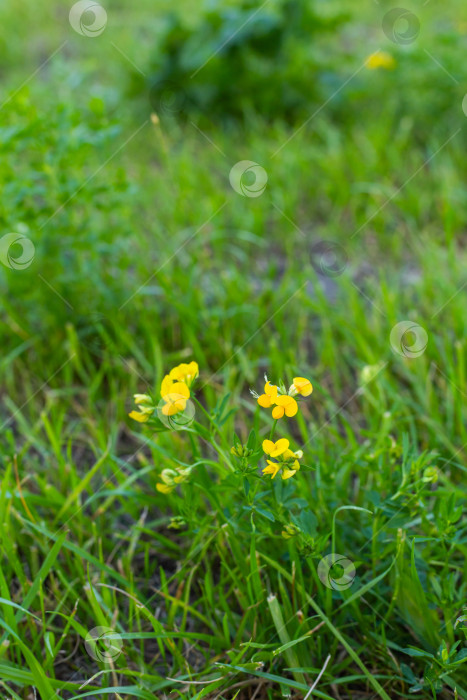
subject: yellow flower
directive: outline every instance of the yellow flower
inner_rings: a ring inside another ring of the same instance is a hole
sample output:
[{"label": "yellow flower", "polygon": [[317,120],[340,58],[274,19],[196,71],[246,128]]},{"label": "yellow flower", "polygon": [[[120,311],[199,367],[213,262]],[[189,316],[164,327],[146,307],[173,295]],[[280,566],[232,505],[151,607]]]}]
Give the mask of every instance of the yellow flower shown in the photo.
[{"label": "yellow flower", "polygon": [[299,464],[300,463],[296,462],[297,466],[298,467],[294,469],[284,468],[282,472],[282,479],[285,480],[294,476],[296,472],[299,468]]},{"label": "yellow flower", "polygon": [[162,381],[161,386],[161,396],[163,397],[169,393],[171,389],[171,388],[175,382],[169,375],[165,375]]},{"label": "yellow flower", "polygon": [[163,415],[170,416],[174,415],[185,410],[187,401],[190,397],[190,392],[186,384],[180,382],[171,383],[170,390],[166,393],[162,395],[163,401],[165,402],[162,411]]},{"label": "yellow flower", "polygon": [[187,401],[190,397],[190,391],[189,389],[199,374],[199,368],[197,363],[193,361],[190,363],[182,363],[171,370],[168,375],[165,375],[161,384],[161,395],[164,402],[162,409],[163,416],[172,416],[185,410]]},{"label": "yellow flower", "polygon": [[276,405],[272,412],[272,417],[275,419],[281,419],[284,415],[288,417],[293,417],[298,412],[298,407],[297,403],[294,398],[288,395],[282,395],[277,397],[275,401]]},{"label": "yellow flower", "polygon": [[267,455],[272,457],[276,457],[282,454],[288,450],[289,446],[289,440],[282,438],[275,442],[268,440],[264,440],[262,444],[263,450]]},{"label": "yellow flower", "polygon": [[273,479],[281,468],[281,464],[270,461],[272,460],[267,460],[267,465],[262,471],[263,475],[271,474],[271,479]]},{"label": "yellow flower", "polygon": [[146,422],[149,420],[150,414],[144,413],[143,413],[139,411],[132,410],[128,415],[129,415],[129,417],[136,421],[141,423]]},{"label": "yellow flower", "polygon": [[135,403],[138,407],[138,411],[133,410],[128,414],[130,418],[139,422],[143,423],[148,421],[155,409],[154,408],[151,397],[146,394],[134,394],[134,399]]},{"label": "yellow flower", "polygon": [[166,494],[170,493],[175,487],[174,485],[172,486],[167,485],[163,483],[157,483],[156,485],[156,489],[160,492]]},{"label": "yellow flower", "polygon": [[303,455],[302,451],[293,452],[289,447],[289,440],[282,438],[275,442],[268,440],[264,440],[262,446],[265,454],[278,460],[277,462],[268,459],[266,467],[262,471],[263,475],[271,474],[272,480],[276,475],[282,469],[281,475],[283,479],[291,478],[300,468],[299,460]]},{"label": "yellow flower", "polygon": [[[313,392],[313,387],[311,383],[308,379],[301,377],[295,377],[293,380],[293,386],[296,392],[297,393],[305,397],[309,396]],[[289,392],[292,396],[292,393],[289,389]]]},{"label": "yellow flower", "polygon": [[151,397],[147,394],[134,394],[134,400],[136,405],[145,405],[143,404],[150,405],[152,402]]},{"label": "yellow flower", "polygon": [[257,400],[258,404],[262,407],[267,408],[276,403],[276,399],[278,391],[278,387],[274,385],[267,381],[264,388],[264,394],[260,395]]},{"label": "yellow flower", "polygon": [[[199,373],[199,368],[197,363],[193,361],[189,363],[182,363],[170,370],[169,374],[165,375],[161,384],[161,396],[163,400],[163,405],[161,411],[164,416],[172,416],[178,413],[185,411],[187,402],[190,397],[190,387],[197,377]],[[147,422],[156,409],[151,398],[148,394],[135,394],[134,399],[135,403],[138,407],[139,411],[132,410],[129,415],[132,419],[142,423]],[[165,488],[163,492],[168,492]]]},{"label": "yellow flower", "polygon": [[394,69],[396,65],[396,61],[392,55],[386,52],[382,51],[377,51],[366,58],[365,64],[368,69],[373,70],[381,68],[386,69]]},{"label": "yellow flower", "polygon": [[196,362],[193,361],[189,363],[182,363],[174,368],[170,371],[169,376],[173,381],[180,382],[184,382],[188,387],[192,387],[191,386],[199,374],[199,368]]},{"label": "yellow flower", "polygon": [[156,483],[156,489],[162,493],[167,494],[175,489],[176,485],[188,479],[191,469],[168,469],[170,468],[162,470],[161,475],[162,483]]},{"label": "yellow flower", "polygon": [[271,384],[265,376],[266,382],[264,389],[264,393],[259,396],[255,391],[251,390],[252,395],[256,398],[259,405],[265,408],[273,407],[272,412],[272,417],[277,420],[285,416],[290,417],[294,416],[298,410],[298,406],[294,396],[299,394],[304,397],[308,396],[312,393],[313,389],[311,382],[307,378],[301,377],[295,377],[292,384],[287,391],[283,383],[279,386]]}]

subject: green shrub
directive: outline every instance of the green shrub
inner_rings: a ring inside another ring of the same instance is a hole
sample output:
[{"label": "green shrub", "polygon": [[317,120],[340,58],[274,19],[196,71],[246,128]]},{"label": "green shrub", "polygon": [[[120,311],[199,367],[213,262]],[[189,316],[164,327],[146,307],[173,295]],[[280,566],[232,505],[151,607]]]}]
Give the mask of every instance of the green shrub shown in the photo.
[{"label": "green shrub", "polygon": [[325,54],[320,51],[319,44],[324,34],[336,29],[344,20],[345,14],[321,14],[309,0],[281,0],[261,7],[261,11],[249,0],[245,0],[238,7],[228,7],[217,1],[210,4],[195,27],[189,26],[185,17],[175,15],[169,16],[166,30],[158,44],[151,69],[150,93],[152,106],[157,113],[170,114],[204,113],[209,119],[242,118],[253,111],[268,119],[282,117],[290,121],[305,113],[311,101],[322,99],[324,91],[320,76],[324,68]]}]

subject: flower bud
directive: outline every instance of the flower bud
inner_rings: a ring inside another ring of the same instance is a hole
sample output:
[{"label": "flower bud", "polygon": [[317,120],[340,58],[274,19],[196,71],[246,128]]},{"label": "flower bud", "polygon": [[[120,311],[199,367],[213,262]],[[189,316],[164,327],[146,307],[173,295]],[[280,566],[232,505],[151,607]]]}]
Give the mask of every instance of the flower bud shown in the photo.
[{"label": "flower bud", "polygon": [[438,479],[438,473],[436,468],[434,467],[428,467],[424,470],[422,480],[426,483],[436,483]]},{"label": "flower bud", "polygon": [[292,523],[288,524],[288,526],[287,524],[281,534],[284,539],[289,539],[295,536],[299,533],[299,528],[297,527]]},{"label": "flower bud", "polygon": [[143,405],[145,404],[150,405],[152,404],[152,400],[150,396],[146,394],[134,394],[134,400],[136,405]]}]

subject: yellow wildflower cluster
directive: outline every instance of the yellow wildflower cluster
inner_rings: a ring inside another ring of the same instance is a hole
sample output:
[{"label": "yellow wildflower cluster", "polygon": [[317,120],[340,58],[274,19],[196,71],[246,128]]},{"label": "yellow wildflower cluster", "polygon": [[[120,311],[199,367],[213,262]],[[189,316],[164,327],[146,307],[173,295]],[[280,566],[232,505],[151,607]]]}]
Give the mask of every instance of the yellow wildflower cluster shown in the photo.
[{"label": "yellow wildflower cluster", "polygon": [[[163,378],[160,389],[161,401],[158,406],[154,405],[153,399],[147,394],[135,394],[134,399],[138,410],[133,410],[129,415],[132,419],[143,423],[148,421],[156,410],[163,424],[166,418],[185,411],[192,386],[199,374],[198,364],[193,361],[189,363],[183,363],[175,367]],[[305,377],[295,377],[288,390],[281,381],[280,386],[272,385],[265,376],[264,394],[259,395],[252,392],[260,406],[272,409],[272,416],[275,420],[296,415],[298,408],[296,397],[307,397],[314,391],[311,382]],[[272,480],[280,473],[282,479],[286,480],[294,476],[300,469],[300,460],[303,456],[303,451],[291,451],[289,439],[283,438],[273,441],[275,422],[269,439],[263,441],[262,448],[267,458],[267,465],[262,470],[262,475],[270,475]],[[177,466],[163,469],[160,475],[160,481],[156,485],[157,490],[164,494],[169,494],[181,483],[189,479],[191,468]],[[255,454],[254,439],[250,446],[250,437],[247,445],[235,444],[230,453],[241,462],[240,471],[246,473],[249,469],[249,458]]]},{"label": "yellow wildflower cluster", "polygon": [[153,413],[154,413],[155,407],[152,400],[150,396],[146,394],[134,394],[134,399],[135,403],[138,407],[139,411],[133,410],[128,414],[130,418],[139,422],[147,422]]},{"label": "yellow wildflower cluster", "polygon": [[[185,410],[187,402],[190,397],[190,388],[199,374],[198,364],[194,361],[190,363],[182,363],[174,368],[163,378],[160,391],[163,403],[161,411],[164,416],[172,416]],[[134,410],[129,413],[129,417],[139,422],[147,422],[156,409],[150,396],[146,394],[135,394],[134,399],[135,403],[138,407],[138,411]]]},{"label": "yellow wildflower cluster", "polygon": [[267,459],[267,465],[262,471],[263,475],[271,474],[271,480],[280,472],[283,480],[293,477],[300,468],[299,460],[304,456],[301,450],[294,452],[289,448],[290,443],[288,439],[283,438],[274,442],[271,440],[264,440],[262,444],[264,453],[273,459]]},{"label": "yellow wildflower cluster", "polygon": [[164,402],[162,409],[162,414],[169,417],[185,410],[187,401],[190,397],[190,389],[193,383],[199,375],[199,368],[197,363],[193,361],[190,363],[182,363],[171,370],[163,379],[161,385],[161,396]]},{"label": "yellow wildflower cluster", "polygon": [[[189,363],[182,363],[173,368],[162,380],[160,392],[162,401],[160,406],[156,407],[151,397],[147,394],[134,394],[134,401],[139,410],[134,410],[129,413],[130,418],[139,422],[146,423],[157,409],[164,416],[169,417],[181,412],[185,411],[186,405],[190,397],[190,389],[199,374],[198,364],[194,361]],[[177,467],[163,469],[160,475],[161,481],[156,484],[156,489],[163,494],[167,494],[174,490],[178,484],[186,481],[189,477],[191,469]]]},{"label": "yellow wildflower cluster", "polygon": [[295,377],[292,384],[287,391],[282,387],[271,384],[265,376],[266,383],[264,387],[264,393],[259,396],[256,393],[252,392],[260,406],[267,408],[273,406],[272,417],[277,420],[285,416],[290,417],[295,416],[298,410],[298,405],[295,396],[299,395],[305,397],[309,396],[313,390],[312,384],[308,379],[301,377]]}]

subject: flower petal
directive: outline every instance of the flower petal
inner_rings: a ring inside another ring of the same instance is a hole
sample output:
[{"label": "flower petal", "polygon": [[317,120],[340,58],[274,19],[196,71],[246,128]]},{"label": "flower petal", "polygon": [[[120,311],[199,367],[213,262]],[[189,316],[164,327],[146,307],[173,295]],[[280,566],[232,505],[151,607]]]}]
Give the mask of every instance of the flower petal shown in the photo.
[{"label": "flower petal", "polygon": [[292,417],[297,414],[298,409],[298,405],[294,398],[288,397],[292,400],[285,406],[285,413],[287,417]]},{"label": "flower petal", "polygon": [[293,383],[298,393],[305,397],[310,395],[313,391],[313,387],[311,383],[307,378],[301,377],[296,377],[293,379]]},{"label": "flower petal", "polygon": [[190,397],[190,391],[186,384],[182,382],[177,382],[173,384],[172,385],[170,389],[170,394],[177,394],[187,399]]},{"label": "flower petal", "polygon": [[263,475],[271,474],[271,479],[273,479],[277,474],[281,466],[277,463],[267,460],[267,465],[262,471]]},{"label": "flower petal", "polygon": [[151,398],[149,395],[145,394],[134,394],[134,400],[136,405],[147,404],[151,404]]},{"label": "flower petal", "polygon": [[160,483],[157,483],[156,486],[157,491],[166,494],[170,493],[175,487]]},{"label": "flower petal", "polygon": [[266,394],[262,394],[262,395],[258,397],[257,401],[260,406],[265,408],[269,408],[271,406],[272,402],[271,397]]},{"label": "flower petal", "polygon": [[272,441],[267,439],[263,441],[262,446],[263,450],[267,455],[271,455],[271,453],[274,449],[276,444]]},{"label": "flower petal", "polygon": [[171,416],[176,414],[185,410],[187,402],[187,399],[179,394],[171,393],[163,397],[165,402],[166,402],[162,408],[162,414],[166,416]]},{"label": "flower petal", "polygon": [[277,420],[283,417],[285,412],[283,407],[279,405],[278,405],[273,408],[272,415],[272,417]]},{"label": "flower petal", "polygon": [[266,394],[272,398],[270,399],[275,399],[277,396],[278,387],[276,385],[272,385],[268,380],[265,385],[264,390],[265,394]]},{"label": "flower petal", "polygon": [[276,400],[276,404],[282,407],[284,412],[287,417],[292,417],[297,413],[298,409],[298,405],[294,398],[290,396],[286,395],[281,395]]},{"label": "flower petal", "polygon": [[288,479],[292,477],[296,474],[296,471],[292,469],[283,469],[282,472],[282,478],[283,480]]},{"label": "flower petal", "polygon": [[163,379],[161,385],[161,396],[163,396],[167,394],[170,390],[174,382],[173,382],[172,378],[168,375],[166,375]]},{"label": "flower petal", "polygon": [[283,439],[279,439],[274,445],[274,448],[270,454],[272,457],[276,457],[282,454],[288,449],[289,445],[289,440],[282,438]]},{"label": "flower petal", "polygon": [[277,397],[276,402],[277,405],[284,407],[289,404],[289,402],[293,400],[293,398],[287,395],[281,395]]},{"label": "flower petal", "polygon": [[193,361],[189,363],[182,363],[172,369],[169,374],[170,378],[174,381],[183,382],[189,387],[195,380],[199,374],[199,368],[197,363]]},{"label": "flower petal", "polygon": [[130,418],[131,418],[136,421],[139,422],[143,423],[148,421],[150,416],[149,414],[142,413],[138,411],[133,410],[128,414]]},{"label": "flower petal", "polygon": [[198,377],[199,373],[199,367],[197,362],[193,361],[192,362],[188,364],[188,369],[189,375],[193,377],[195,379]]}]

